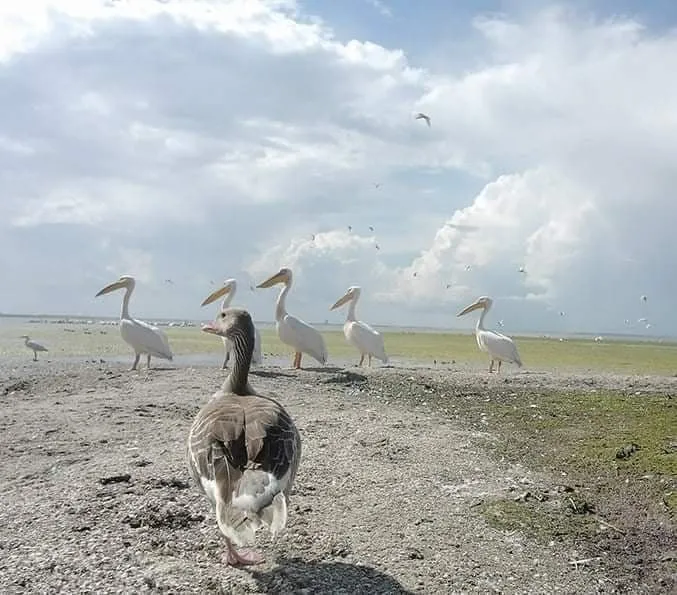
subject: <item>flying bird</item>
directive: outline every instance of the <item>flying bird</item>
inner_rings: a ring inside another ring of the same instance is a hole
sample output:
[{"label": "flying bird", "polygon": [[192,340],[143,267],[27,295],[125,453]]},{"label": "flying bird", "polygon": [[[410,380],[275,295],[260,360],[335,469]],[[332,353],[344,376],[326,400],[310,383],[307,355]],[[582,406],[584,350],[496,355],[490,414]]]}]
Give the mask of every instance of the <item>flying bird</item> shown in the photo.
[{"label": "flying bird", "polygon": [[147,354],[147,368],[150,369],[151,356],[173,361],[173,354],[166,334],[158,328],[145,322],[132,318],[129,313],[129,302],[135,286],[135,280],[132,276],[122,275],[119,280],[106,286],[97,293],[96,297],[121,289],[126,289],[123,298],[120,320],[120,329],[123,340],[135,350],[135,359],[131,370],[137,369],[141,354]]},{"label": "flying bird", "polygon": [[[232,278],[225,280],[223,286],[213,292],[202,302],[201,307],[207,305],[213,302],[223,296],[222,302],[220,306],[220,311],[225,312],[229,307],[237,291],[237,281]],[[254,328],[255,334],[254,351],[252,357],[251,363],[257,365],[262,362],[261,341],[260,333],[256,327]],[[222,369],[226,369],[232,350],[232,346],[225,337],[222,336],[225,352],[225,357],[223,362]]]},{"label": "flying bird", "polygon": [[369,228],[369,230],[373,232],[374,231],[374,227],[370,225]]},{"label": "flying bird", "polygon": [[489,353],[491,360],[489,368],[489,373],[493,372],[494,361],[498,360],[498,373],[500,370],[502,361],[517,363],[518,367],[522,367],[522,363],[516,345],[512,339],[500,333],[493,331],[484,328],[484,319],[493,304],[493,300],[486,296],[482,296],[473,303],[461,311],[458,315],[459,317],[477,309],[482,309],[482,312],[477,322],[475,331],[477,343],[481,351]]},{"label": "flying bird", "polygon": [[192,423],[187,440],[188,467],[193,480],[209,501],[215,513],[217,524],[226,541],[227,550],[223,561],[232,566],[260,564],[264,561],[262,554],[253,550],[236,548],[253,544],[257,530],[266,526],[274,537],[286,526],[290,494],[301,457],[301,438],[292,418],[279,402],[254,390],[249,383],[249,370],[255,342],[255,330],[249,312],[238,308],[230,308],[219,313],[215,321],[202,327],[202,331],[220,336],[233,345],[234,364],[223,385],[201,409]]},{"label": "flying bird", "polygon": [[427,115],[423,113],[419,112],[414,118],[418,120],[421,119],[425,120],[429,128],[431,125],[431,118]]},{"label": "flying bird", "polygon": [[293,281],[292,272],[289,268],[282,268],[278,272],[256,287],[261,288],[268,288],[280,283],[284,285],[278,297],[276,305],[276,327],[280,341],[294,348],[295,354],[292,367],[300,370],[303,353],[307,353],[323,365],[327,362],[328,356],[326,345],[323,337],[316,329],[299,318],[287,313],[286,306],[286,297],[290,290]]},{"label": "flying bird", "polygon": [[22,335],[20,338],[24,339],[24,345],[29,349],[33,351],[34,356],[33,361],[38,361],[37,352],[48,352],[48,349],[41,344],[35,341],[31,340],[28,335]]},{"label": "flying bird", "polygon": [[368,355],[368,364],[371,368],[372,355],[381,360],[384,364],[388,364],[388,357],[385,351],[383,337],[380,333],[364,322],[357,320],[355,311],[357,303],[361,294],[361,288],[358,286],[351,286],[342,297],[337,300],[331,307],[330,311],[350,302],[346,320],[343,327],[345,339],[360,351],[361,357],[358,366],[362,366],[365,356]]}]

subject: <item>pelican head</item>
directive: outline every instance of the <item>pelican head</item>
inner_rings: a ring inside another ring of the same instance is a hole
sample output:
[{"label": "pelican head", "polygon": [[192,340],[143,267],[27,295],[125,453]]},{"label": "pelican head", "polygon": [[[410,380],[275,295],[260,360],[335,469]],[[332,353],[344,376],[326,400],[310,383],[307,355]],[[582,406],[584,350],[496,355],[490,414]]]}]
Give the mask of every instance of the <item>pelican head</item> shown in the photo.
[{"label": "pelican head", "polygon": [[116,281],[106,286],[97,293],[95,297],[103,295],[119,289],[133,289],[135,284],[135,279],[131,276],[127,275],[123,275]]},{"label": "pelican head", "polygon": [[483,308],[487,310],[492,306],[493,300],[489,297],[483,296],[480,297],[474,302],[461,311],[457,316],[459,317],[475,310]]},{"label": "pelican head", "polygon": [[207,323],[203,325],[201,331],[227,338],[235,343],[244,338],[249,338],[253,348],[255,332],[253,322],[248,311],[241,308],[228,308],[219,313],[213,322]]},{"label": "pelican head", "polygon": [[235,291],[237,283],[236,280],[231,278],[232,279],[227,279],[224,283],[224,285],[213,292],[202,302],[201,306],[205,306],[226,295],[230,293]]},{"label": "pelican head", "polygon": [[27,335],[23,335],[19,337],[19,338],[27,340],[28,340],[31,338]]},{"label": "pelican head", "polygon": [[359,297],[362,289],[358,286],[352,286],[348,288],[345,294],[330,307],[330,311],[336,309],[343,305],[352,300],[357,300]]},{"label": "pelican head", "polygon": [[257,284],[257,288],[269,288],[277,284],[282,283],[289,285],[292,280],[292,272],[289,268],[283,267],[275,274],[263,282],[258,285]]}]

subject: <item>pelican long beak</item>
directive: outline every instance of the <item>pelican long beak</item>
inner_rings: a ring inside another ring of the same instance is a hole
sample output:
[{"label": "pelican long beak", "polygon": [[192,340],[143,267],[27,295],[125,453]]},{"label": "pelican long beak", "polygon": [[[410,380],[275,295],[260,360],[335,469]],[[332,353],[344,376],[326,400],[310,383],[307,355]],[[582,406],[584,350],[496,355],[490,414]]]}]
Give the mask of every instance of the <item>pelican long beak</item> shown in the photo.
[{"label": "pelican long beak", "polygon": [[106,286],[98,292],[95,296],[96,297],[109,293],[113,291],[127,287],[126,281],[119,280]]},{"label": "pelican long beak", "polygon": [[461,311],[457,316],[459,317],[473,311],[484,307],[484,303],[476,301]]},{"label": "pelican long beak", "polygon": [[219,298],[226,295],[226,294],[230,293],[231,289],[230,285],[226,285],[218,289],[213,292],[202,302],[201,306],[207,305],[213,302]]},{"label": "pelican long beak", "polygon": [[279,283],[282,283],[286,281],[286,277],[283,272],[278,272],[263,282],[258,285],[257,284],[257,288],[268,288],[273,286]]},{"label": "pelican long beak", "polygon": [[350,293],[346,293],[346,294],[334,303],[330,308],[330,310],[333,310],[343,305],[348,302],[352,299],[352,294]]}]

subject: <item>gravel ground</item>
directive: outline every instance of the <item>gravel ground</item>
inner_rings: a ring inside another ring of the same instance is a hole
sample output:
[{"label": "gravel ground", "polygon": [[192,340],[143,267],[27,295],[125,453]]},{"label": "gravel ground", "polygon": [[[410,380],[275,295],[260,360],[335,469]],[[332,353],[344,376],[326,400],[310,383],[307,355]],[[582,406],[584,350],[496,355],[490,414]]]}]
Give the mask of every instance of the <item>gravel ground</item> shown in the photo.
[{"label": "gravel ground", "polygon": [[[374,369],[365,371],[331,369],[295,371],[263,366],[251,378],[258,390],[274,392],[296,420],[303,439],[303,456],[292,499],[287,531],[273,543],[262,533],[259,541],[268,561],[251,569],[233,569],[220,562],[224,546],[208,504],[191,483],[184,458],[184,443],[193,417],[223,381],[223,372],[214,366],[157,369],[133,374],[118,364],[53,360],[25,363],[11,361],[0,368],[1,429],[0,580],[2,593],[355,593],[613,593],[622,590],[602,566],[570,564],[583,555],[571,545],[538,543],[517,532],[492,529],[475,509],[478,501],[553,481],[523,467],[500,463],[485,450],[489,436],[445,415],[423,399],[402,399],[408,383],[421,382],[424,375],[449,386],[484,391],[502,390],[506,385],[539,388],[615,389],[675,393],[677,379],[533,373],[495,375],[469,370]],[[638,584],[636,592],[649,592]]]}]

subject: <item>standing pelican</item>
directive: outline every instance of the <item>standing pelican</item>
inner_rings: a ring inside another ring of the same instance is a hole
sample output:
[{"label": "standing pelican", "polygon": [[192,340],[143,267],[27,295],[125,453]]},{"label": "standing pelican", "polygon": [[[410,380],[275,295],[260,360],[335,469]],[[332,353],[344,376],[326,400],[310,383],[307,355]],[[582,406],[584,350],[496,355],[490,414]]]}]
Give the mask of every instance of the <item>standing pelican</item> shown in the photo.
[{"label": "standing pelican", "polygon": [[381,360],[384,364],[388,364],[388,357],[385,351],[384,342],[382,335],[366,323],[356,319],[355,309],[361,293],[361,288],[358,286],[350,286],[347,291],[329,310],[333,310],[341,306],[350,301],[350,304],[343,330],[347,341],[357,348],[361,355],[361,358],[358,366],[362,366],[365,356],[368,356],[369,367],[371,365],[372,355]]},{"label": "standing pelican", "polygon": [[497,332],[485,329],[483,323],[486,315],[493,304],[493,300],[488,297],[484,296],[479,298],[473,303],[461,311],[457,316],[461,316],[475,310],[482,308],[483,310],[476,325],[476,339],[480,350],[487,352],[491,357],[489,372],[493,372],[494,361],[498,360],[498,373],[500,370],[502,361],[511,362],[516,363],[520,368],[522,364],[516,345],[513,340],[509,337]]},{"label": "standing pelican", "polygon": [[280,283],[284,284],[276,302],[276,326],[279,338],[284,343],[294,348],[295,352],[293,364],[294,369],[300,369],[303,352],[306,353],[322,364],[327,363],[328,355],[323,337],[317,330],[305,322],[294,316],[287,313],[286,308],[286,297],[290,290],[292,283],[292,270],[283,267],[279,272],[257,286],[259,288],[268,288]]},{"label": "standing pelican", "polygon": [[166,334],[156,327],[145,322],[132,318],[129,313],[129,301],[135,286],[135,278],[124,274],[119,280],[106,286],[97,293],[95,298],[119,289],[125,289],[122,305],[120,321],[120,329],[123,340],[135,350],[135,359],[131,370],[136,370],[141,354],[147,354],[147,366],[150,370],[151,355],[172,361],[173,355]]},{"label": "standing pelican", "polygon": [[248,376],[255,338],[254,327],[249,312],[237,307],[220,312],[214,322],[203,326],[202,330],[227,338],[233,349],[234,357],[233,367],[222,387],[198,413],[191,427],[187,442],[187,459],[191,475],[214,509],[219,529],[226,538],[227,550],[223,560],[230,565],[249,565],[264,562],[263,555],[253,550],[237,550],[235,546],[252,545],[257,529],[266,526],[274,536],[286,526],[289,496],[301,457],[301,441],[299,433],[291,418],[281,404],[269,397],[258,394],[249,384]]},{"label": "standing pelican", "polygon": [[[225,296],[221,304],[220,311],[226,311],[233,299],[237,290],[237,280],[230,278],[225,281],[223,286],[212,293],[202,302],[201,307],[211,303],[222,296]],[[254,350],[252,358],[252,364],[260,364],[262,360],[261,345],[261,339],[259,331],[255,328],[255,339]],[[230,358],[232,347],[225,336],[221,336],[225,350],[225,357],[222,368],[225,369]]]},{"label": "standing pelican", "polygon": [[29,349],[33,351],[34,356],[33,361],[38,361],[37,352],[48,352],[48,349],[39,343],[30,339],[29,335],[23,335],[19,338],[25,339],[25,346]]}]

